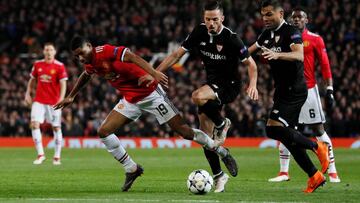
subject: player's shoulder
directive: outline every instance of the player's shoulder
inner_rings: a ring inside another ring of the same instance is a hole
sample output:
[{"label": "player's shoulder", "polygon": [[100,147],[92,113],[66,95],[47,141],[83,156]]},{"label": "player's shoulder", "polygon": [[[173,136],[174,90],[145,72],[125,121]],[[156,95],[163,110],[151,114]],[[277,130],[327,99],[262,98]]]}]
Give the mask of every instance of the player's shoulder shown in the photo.
[{"label": "player's shoulder", "polygon": [[60,66],[64,66],[64,64],[58,60],[56,59],[55,58],[54,63],[55,65]]},{"label": "player's shoulder", "polygon": [[317,40],[322,40],[322,37],[318,34],[315,33],[308,30],[307,29],[306,35],[307,37],[312,39],[316,41]]},{"label": "player's shoulder", "polygon": [[286,22],[283,24],[283,29],[284,33],[293,33],[297,32],[295,33],[300,33],[300,31],[297,27]]},{"label": "player's shoulder", "polygon": [[229,28],[225,26],[224,26],[222,31],[224,35],[225,34],[227,36],[229,36],[231,38],[237,38],[237,33],[233,31]]},{"label": "player's shoulder", "polygon": [[45,63],[45,59],[37,59],[39,60],[35,60],[33,63],[34,66],[40,65],[44,63]]},{"label": "player's shoulder", "polygon": [[196,25],[193,30],[200,33],[207,33],[207,29],[205,23],[201,23],[197,25]]}]

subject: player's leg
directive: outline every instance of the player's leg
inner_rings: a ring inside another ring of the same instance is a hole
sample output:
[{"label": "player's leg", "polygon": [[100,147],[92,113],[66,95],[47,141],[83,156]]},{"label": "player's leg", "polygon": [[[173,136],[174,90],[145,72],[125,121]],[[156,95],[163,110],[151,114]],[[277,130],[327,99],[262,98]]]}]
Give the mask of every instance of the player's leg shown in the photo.
[{"label": "player's leg", "polygon": [[276,182],[289,181],[290,179],[289,173],[290,155],[290,151],[286,148],[284,144],[280,142],[279,145],[279,153],[280,167],[280,171],[278,175],[278,176],[269,179],[268,181],[271,182]]},{"label": "player's leg", "polygon": [[329,155],[330,161],[328,173],[330,182],[337,183],[341,182],[341,181],[338,175],[335,164],[335,158],[333,148],[333,146],[330,138],[326,132],[322,123],[318,123],[320,124],[316,124],[310,125],[310,126],[315,134],[317,140],[327,143],[329,148]]},{"label": "player's leg", "polygon": [[114,108],[109,114],[98,129],[98,134],[108,151],[124,168],[126,173],[125,176],[126,176],[124,184],[121,189],[124,191],[128,191],[137,177],[139,177],[144,171],[142,167],[133,160],[121,144],[119,138],[113,133],[118,129],[122,127],[126,124],[136,119],[141,115],[141,111],[134,105],[128,102],[123,98]]},{"label": "player's leg", "polygon": [[[203,147],[204,153],[211,168],[213,175],[215,186],[215,188],[214,192],[222,192],[225,190],[225,186],[228,180],[229,176],[225,173],[222,171],[220,163],[219,157],[216,152],[204,148]],[[205,114],[202,113],[198,115],[200,123],[200,130],[204,131],[206,134],[211,135],[214,124]]]},{"label": "player's leg", "polygon": [[226,138],[227,131],[229,130],[231,123],[230,119],[225,118],[221,115],[221,111],[222,105],[220,99],[221,93],[223,89],[214,84],[209,85],[205,85],[196,90],[192,94],[192,99],[194,103],[198,106],[200,113],[204,113],[215,125],[213,129],[214,139],[220,143],[218,144],[223,144]]},{"label": "player's leg", "polygon": [[30,125],[32,136],[37,153],[37,158],[32,163],[37,165],[42,163],[45,159],[45,155],[42,142],[42,137],[40,127],[40,123],[44,122],[45,116],[45,109],[44,105],[37,102],[32,103],[31,114],[31,123]]},{"label": "player's leg", "polygon": [[50,122],[52,124],[53,134],[54,139],[55,143],[54,153],[53,162],[54,165],[61,165],[61,153],[63,137],[61,127],[61,110],[54,110],[51,105],[46,105],[46,112],[45,116],[49,123]]}]

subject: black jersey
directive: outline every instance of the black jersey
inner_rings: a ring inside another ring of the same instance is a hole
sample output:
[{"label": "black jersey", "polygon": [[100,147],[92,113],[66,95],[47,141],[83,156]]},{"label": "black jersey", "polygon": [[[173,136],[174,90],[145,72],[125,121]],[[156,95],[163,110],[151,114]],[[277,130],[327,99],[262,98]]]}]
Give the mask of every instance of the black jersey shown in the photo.
[{"label": "black jersey", "polygon": [[238,69],[238,65],[239,61],[245,61],[249,56],[247,47],[243,44],[242,40],[238,38],[237,34],[233,32],[229,29],[223,26],[223,27],[219,34],[209,34],[204,22],[194,28],[192,32],[185,40],[182,44],[182,47],[187,51],[191,51],[196,50],[199,54],[204,64],[207,75],[207,81],[211,83],[220,83],[234,81],[239,81]]},{"label": "black jersey", "polygon": [[[290,25],[284,21],[277,29],[273,30],[265,30],[259,37],[255,45],[260,48],[263,46],[275,52],[291,52],[290,46],[293,44],[302,44],[301,34],[298,29]],[[305,84],[304,75],[304,69],[302,61],[291,61],[276,59],[278,60],[269,60],[270,69],[275,82],[275,88],[279,90],[291,89],[293,87],[301,87]]]}]

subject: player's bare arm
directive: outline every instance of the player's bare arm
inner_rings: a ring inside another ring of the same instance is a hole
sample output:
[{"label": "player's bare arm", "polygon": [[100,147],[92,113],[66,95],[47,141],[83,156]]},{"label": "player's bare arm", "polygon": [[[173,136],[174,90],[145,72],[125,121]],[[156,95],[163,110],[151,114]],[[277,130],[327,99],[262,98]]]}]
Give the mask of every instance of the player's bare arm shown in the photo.
[{"label": "player's bare arm", "polygon": [[61,101],[65,98],[66,90],[67,86],[66,88],[67,81],[65,80],[61,80],[60,83],[60,96],[59,101]]},{"label": "player's bare arm", "polygon": [[183,49],[185,48],[179,47],[177,50],[165,58],[161,64],[155,69],[162,72],[164,72],[170,67],[180,60],[180,59],[186,52],[187,51]]},{"label": "player's bare arm", "polygon": [[257,80],[258,73],[257,72],[257,66],[255,62],[251,56],[242,63],[248,67],[249,83],[249,85],[246,91],[249,97],[253,100],[258,100]]},{"label": "player's bare arm", "polygon": [[[148,73],[157,81],[164,85],[167,85],[168,81],[168,77],[164,74],[161,72],[156,70],[146,61],[139,56],[135,54],[128,50],[125,53],[124,58],[124,62],[131,62],[137,65]],[[147,86],[149,84],[148,82]]]},{"label": "player's bare arm", "polygon": [[290,47],[292,51],[290,52],[275,52],[265,47],[261,47],[262,51],[263,51],[262,55],[263,55],[265,59],[270,60],[278,60],[276,59],[291,61],[302,61],[304,60],[303,49],[303,45],[301,44],[292,44]]},{"label": "player's bare arm", "polygon": [[31,91],[32,91],[36,83],[36,79],[34,78],[30,78],[30,80],[28,82],[27,89],[25,95],[25,104],[27,105],[31,105],[32,103]]},{"label": "player's bare arm", "polygon": [[249,54],[251,54],[257,51],[258,50],[258,46],[257,48],[256,43],[255,43],[248,48]]},{"label": "player's bare arm", "polygon": [[76,83],[74,87],[71,91],[68,96],[61,101],[55,105],[54,104],[54,109],[59,109],[63,108],[67,106],[73,102],[75,97],[82,88],[91,80],[92,76],[87,73],[84,71],[80,76]]}]

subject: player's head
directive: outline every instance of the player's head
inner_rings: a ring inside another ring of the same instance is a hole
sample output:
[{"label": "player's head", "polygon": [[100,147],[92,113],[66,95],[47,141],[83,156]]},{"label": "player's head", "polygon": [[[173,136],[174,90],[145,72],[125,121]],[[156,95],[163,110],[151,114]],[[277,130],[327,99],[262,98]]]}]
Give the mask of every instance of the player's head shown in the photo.
[{"label": "player's head", "polygon": [[300,30],[304,30],[305,27],[308,22],[307,14],[306,14],[305,10],[299,7],[298,7],[294,9],[291,15],[291,20],[294,26],[298,27]]},{"label": "player's head", "polygon": [[80,36],[76,36],[72,39],[71,44],[71,49],[74,56],[79,62],[83,64],[87,64],[91,63],[92,57],[92,46],[90,42],[85,38]]},{"label": "player's head", "polygon": [[262,19],[264,22],[266,29],[273,29],[279,26],[284,16],[284,11],[279,1],[277,0],[263,0],[261,3],[261,13]]},{"label": "player's head", "polygon": [[51,61],[55,59],[56,51],[56,49],[54,43],[50,42],[48,42],[44,44],[43,52],[45,60],[47,61]]},{"label": "player's head", "polygon": [[221,31],[223,20],[224,22],[223,8],[220,1],[214,0],[213,0],[206,2],[203,8],[204,17],[204,21],[209,33],[214,34],[216,34],[220,32]]}]

